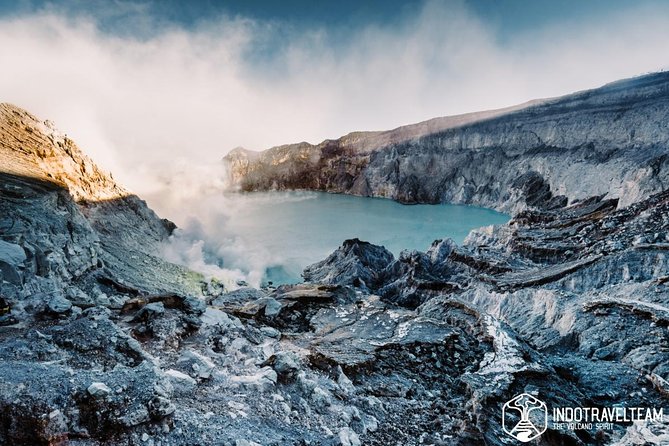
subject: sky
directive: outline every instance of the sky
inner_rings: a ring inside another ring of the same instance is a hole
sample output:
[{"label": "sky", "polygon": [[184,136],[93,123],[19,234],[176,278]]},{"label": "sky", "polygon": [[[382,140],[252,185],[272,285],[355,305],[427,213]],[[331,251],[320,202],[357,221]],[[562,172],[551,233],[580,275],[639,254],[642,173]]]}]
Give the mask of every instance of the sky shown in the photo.
[{"label": "sky", "polygon": [[551,97],[598,86],[615,80],[669,67],[669,2],[646,0],[534,0],[435,0],[408,2],[393,0],[345,0],[326,2],[287,0],[176,1],[76,0],[58,2],[21,0],[0,2],[0,101],[15,103],[44,119],[51,119],[97,162],[139,195],[185,194],[199,188],[219,187],[217,160],[237,146],[258,150],[281,144],[304,141],[315,143],[357,130],[384,130],[434,117],[508,106],[535,98]]}]

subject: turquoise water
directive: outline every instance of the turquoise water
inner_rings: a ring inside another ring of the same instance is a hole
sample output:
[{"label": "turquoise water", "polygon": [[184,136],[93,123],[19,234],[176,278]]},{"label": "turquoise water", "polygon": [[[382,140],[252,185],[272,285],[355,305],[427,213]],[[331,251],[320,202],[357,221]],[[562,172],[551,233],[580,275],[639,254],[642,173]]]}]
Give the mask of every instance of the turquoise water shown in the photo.
[{"label": "turquoise water", "polygon": [[384,246],[396,256],[404,249],[414,249],[425,251],[435,239],[450,238],[461,244],[471,229],[483,226],[507,223],[509,216],[495,211],[471,206],[457,205],[403,205],[388,199],[368,198],[313,192],[268,192],[264,193],[239,193],[226,195],[227,203],[231,207],[225,229],[245,245],[263,249],[266,265],[264,282],[271,281],[275,284],[301,281],[300,274],[304,267],[325,258],[346,239],[357,238]]}]

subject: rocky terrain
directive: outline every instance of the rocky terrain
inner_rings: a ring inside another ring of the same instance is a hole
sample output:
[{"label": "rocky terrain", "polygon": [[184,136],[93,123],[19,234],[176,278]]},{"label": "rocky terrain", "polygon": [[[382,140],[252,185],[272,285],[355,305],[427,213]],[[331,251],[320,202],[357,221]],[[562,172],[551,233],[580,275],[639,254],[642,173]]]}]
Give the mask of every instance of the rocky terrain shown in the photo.
[{"label": "rocky terrain", "polygon": [[554,207],[598,195],[619,199],[619,205],[623,207],[669,186],[669,163],[666,151],[669,135],[666,130],[669,113],[669,73],[663,72],[609,84],[600,88],[555,99],[536,101],[503,110],[437,119],[384,132],[352,133],[337,140],[327,140],[317,145],[303,143],[276,147],[260,153],[238,149],[231,152],[224,158],[231,186],[246,190],[289,189],[309,189],[368,196],[387,197],[406,203],[437,203],[442,202],[472,204],[514,213],[528,207]]},{"label": "rocky terrain", "polygon": [[[669,74],[658,74],[563,98],[487,114],[441,119],[391,132],[356,134],[318,146],[286,146],[253,156],[240,151],[230,155],[237,181],[244,189],[299,187],[388,196],[405,201],[457,201],[517,210],[509,224],[472,231],[462,247],[449,240],[436,240],[427,252],[405,251],[397,259],[384,248],[355,239],[344,241],[337,251],[304,271],[305,283],[264,289],[230,288],[160,259],[160,246],[174,228],[85,157],[71,140],[23,110],[3,103],[0,111],[0,444],[23,445],[464,445],[515,445],[520,443],[502,431],[502,405],[520,392],[538,396],[550,407],[667,407],[669,388],[669,192],[665,190]],[[669,445],[669,423],[623,422],[606,429],[593,426],[577,430],[553,429],[550,412],[548,430],[531,445]]]}]

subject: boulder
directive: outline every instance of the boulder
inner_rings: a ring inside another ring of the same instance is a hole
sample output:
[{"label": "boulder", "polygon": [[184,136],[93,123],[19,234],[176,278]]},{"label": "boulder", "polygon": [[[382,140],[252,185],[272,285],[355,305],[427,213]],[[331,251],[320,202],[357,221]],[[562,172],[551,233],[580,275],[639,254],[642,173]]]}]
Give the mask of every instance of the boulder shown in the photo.
[{"label": "boulder", "polygon": [[339,440],[339,444],[342,446],[361,446],[361,442],[359,437],[356,432],[349,428],[345,427],[340,430],[338,434]]},{"label": "boulder", "polygon": [[94,382],[87,388],[87,392],[92,396],[96,398],[104,398],[110,394],[111,390],[105,383],[99,382]]},{"label": "boulder", "polygon": [[193,350],[187,350],[178,358],[177,363],[181,369],[194,378],[205,379],[209,379],[216,368],[216,366],[212,360],[200,353]]},{"label": "boulder", "polygon": [[47,311],[52,314],[57,315],[61,315],[69,312],[72,308],[72,303],[67,299],[59,295],[57,295],[50,299],[47,305]]},{"label": "boulder", "polygon": [[8,282],[19,286],[22,282],[24,263],[27,258],[25,252],[21,246],[0,240],[0,278]]},{"label": "boulder", "polygon": [[306,267],[302,275],[307,282],[319,283],[333,285],[346,285],[366,289],[375,289],[382,273],[394,260],[393,254],[383,247],[374,245],[356,238],[344,241],[340,247],[324,260]]}]

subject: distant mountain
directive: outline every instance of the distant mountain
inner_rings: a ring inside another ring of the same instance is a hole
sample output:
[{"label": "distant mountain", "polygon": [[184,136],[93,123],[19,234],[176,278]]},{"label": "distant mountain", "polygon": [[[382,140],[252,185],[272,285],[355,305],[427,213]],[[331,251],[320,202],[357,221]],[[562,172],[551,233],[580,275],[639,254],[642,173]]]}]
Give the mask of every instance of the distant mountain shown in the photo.
[{"label": "distant mountain", "polygon": [[391,198],[406,203],[435,203],[444,202],[474,204],[506,211],[518,211],[525,208],[550,208],[597,195],[620,199],[620,205],[624,206],[664,189],[669,185],[669,73],[662,72],[608,84],[600,88],[551,99],[534,101],[504,109],[435,119],[385,132],[356,132],[335,140],[327,140],[317,145],[303,143],[278,146],[263,152],[235,150],[224,157],[231,186],[242,190],[305,189]]}]

